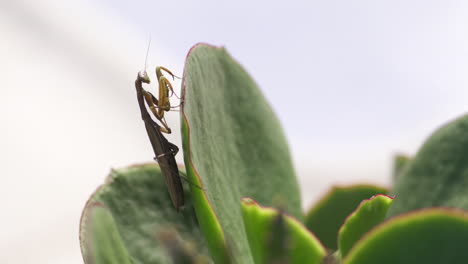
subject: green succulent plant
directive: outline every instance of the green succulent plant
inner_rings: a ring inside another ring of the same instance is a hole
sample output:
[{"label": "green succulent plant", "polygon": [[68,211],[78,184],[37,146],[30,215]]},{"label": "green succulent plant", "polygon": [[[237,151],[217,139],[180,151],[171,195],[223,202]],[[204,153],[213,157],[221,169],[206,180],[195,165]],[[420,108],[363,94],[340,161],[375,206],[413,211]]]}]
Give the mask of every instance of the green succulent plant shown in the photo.
[{"label": "green succulent plant", "polygon": [[441,127],[430,137],[413,158],[400,155],[395,159],[394,186],[390,189],[369,185],[336,186],[306,213],[302,213],[299,189],[285,137],[275,114],[250,76],[224,49],[199,43],[191,49],[187,57],[182,84],[183,106],[181,110],[182,137],[185,166],[181,166],[181,174],[190,184],[184,183],[186,201],[184,209],[179,213],[173,208],[161,171],[156,163],[135,165],[120,169],[112,170],[105,183],[92,194],[84,209],[81,221],[80,236],[83,257],[86,264],[221,263],[261,264],[332,263],[356,264],[379,263],[468,263],[468,158],[468,116],[464,116]]}]

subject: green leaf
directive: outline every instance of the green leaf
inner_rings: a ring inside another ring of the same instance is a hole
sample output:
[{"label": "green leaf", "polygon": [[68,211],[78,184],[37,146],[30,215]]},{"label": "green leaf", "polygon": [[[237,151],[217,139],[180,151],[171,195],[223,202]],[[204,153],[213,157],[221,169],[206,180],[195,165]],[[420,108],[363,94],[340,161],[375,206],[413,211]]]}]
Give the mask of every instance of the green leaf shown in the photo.
[{"label": "green leaf", "polygon": [[447,263],[454,264],[462,264],[467,263],[468,257],[467,242],[468,244],[468,212],[459,210],[435,208],[416,211],[390,219],[375,228],[356,244],[346,258],[344,259],[343,264],[373,264],[377,263],[382,264],[412,264],[416,263],[433,264]]},{"label": "green leaf", "polygon": [[191,186],[193,200],[200,224],[216,263],[226,263],[229,253],[222,247],[229,241],[229,250],[237,263],[249,264],[253,262],[243,224],[241,210],[239,204],[241,197],[251,197],[262,204],[271,206],[275,201],[282,201],[286,212],[300,219],[301,213],[300,194],[287,144],[281,127],[273,111],[252,79],[238,63],[224,49],[203,44],[199,44],[192,48],[186,60],[182,91],[184,102],[182,110],[182,128],[184,156],[189,180],[201,186],[203,189]]},{"label": "green leaf", "polygon": [[296,264],[309,263],[320,263],[325,256],[326,250],[319,241],[307,228],[295,218],[285,215],[280,211],[273,208],[262,207],[253,200],[245,197],[242,201],[242,210],[245,227],[251,251],[256,264],[264,264],[283,263]]},{"label": "green leaf", "polygon": [[210,263],[208,257],[198,255],[195,251],[192,243],[185,242],[180,239],[176,230],[169,228],[158,232],[157,237],[167,251],[172,260],[172,263],[179,264],[206,264]]},{"label": "green leaf", "polygon": [[394,188],[393,193],[396,197],[388,213],[388,217],[413,210],[429,207],[444,206],[464,209],[468,209],[468,114],[462,117],[443,126],[430,136],[404,171],[399,177]]},{"label": "green leaf", "polygon": [[389,191],[384,188],[371,185],[353,185],[343,187],[337,186],[333,187],[314,207],[310,209],[306,216],[305,223],[308,229],[314,233],[326,247],[333,250],[337,250],[337,238],[339,230],[348,215],[353,212],[362,201],[371,197],[376,194],[385,194]]},{"label": "green leaf", "polygon": [[399,178],[398,177],[408,165],[410,163],[411,159],[409,156],[402,154],[398,154],[394,156],[393,175],[393,181],[395,181]]},{"label": "green leaf", "polygon": [[386,213],[392,202],[393,198],[383,195],[375,195],[369,199],[362,201],[358,208],[350,215],[348,217],[342,227],[340,228],[338,238],[338,244],[341,257],[343,258],[347,255],[349,251],[362,236],[372,228],[383,221],[385,218]]},{"label": "green leaf", "polygon": [[87,214],[83,216],[84,223],[83,234],[82,238],[85,238],[87,242],[86,245],[83,249],[83,256],[86,263],[99,264],[130,264],[132,263],[120,236],[118,229],[112,216],[108,209],[98,202],[93,202],[88,205]]},{"label": "green leaf", "polygon": [[[184,209],[181,213],[177,213],[172,204],[162,174],[156,163],[133,166],[116,170],[112,170],[105,183],[92,195],[83,212],[83,216],[86,216],[94,203],[98,202],[108,208],[110,214],[115,221],[115,226],[121,237],[124,245],[134,264],[171,263],[171,257],[166,247],[158,234],[163,231],[170,229],[175,231],[181,240],[187,243],[193,244],[199,254],[207,254],[207,249],[204,243],[204,238],[200,232],[190,196],[186,193],[186,204]],[[87,244],[92,243],[90,236],[83,233],[87,225],[95,223],[83,219],[81,223],[82,237],[81,241],[83,253],[86,257]],[[110,238],[115,235],[106,229],[99,230],[94,228],[94,232],[102,232],[102,237],[107,233]],[[85,262],[89,264],[95,262]]]}]

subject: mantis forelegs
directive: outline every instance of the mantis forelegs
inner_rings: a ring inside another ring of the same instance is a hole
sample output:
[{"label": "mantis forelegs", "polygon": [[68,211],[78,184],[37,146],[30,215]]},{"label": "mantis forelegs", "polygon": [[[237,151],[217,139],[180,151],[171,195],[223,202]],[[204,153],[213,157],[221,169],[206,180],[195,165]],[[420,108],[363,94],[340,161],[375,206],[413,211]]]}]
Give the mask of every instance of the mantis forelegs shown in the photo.
[{"label": "mantis forelegs", "polygon": [[[166,133],[171,133],[171,130],[167,124],[164,116],[165,112],[171,111],[171,108],[175,108],[170,106],[170,96],[174,95],[180,99],[175,93],[172,85],[167,78],[163,75],[163,71],[170,75],[173,79],[177,77],[171,71],[164,67],[160,66],[156,68],[156,74],[158,79],[159,89],[159,100],[154,95],[147,91],[143,89],[143,95],[146,103],[150,109],[153,114],[155,118],[159,120],[163,127],[158,128],[160,131]],[[149,83],[149,79],[145,73],[145,83]],[[169,96],[169,90],[172,93]]]},{"label": "mantis forelegs", "polygon": [[171,130],[167,124],[163,114],[161,118],[158,112],[159,107],[157,106],[158,102],[158,100],[150,93],[151,92],[143,91],[146,104],[147,104],[151,111],[161,123],[164,126],[159,128],[161,132],[163,132],[169,134],[171,133]]}]

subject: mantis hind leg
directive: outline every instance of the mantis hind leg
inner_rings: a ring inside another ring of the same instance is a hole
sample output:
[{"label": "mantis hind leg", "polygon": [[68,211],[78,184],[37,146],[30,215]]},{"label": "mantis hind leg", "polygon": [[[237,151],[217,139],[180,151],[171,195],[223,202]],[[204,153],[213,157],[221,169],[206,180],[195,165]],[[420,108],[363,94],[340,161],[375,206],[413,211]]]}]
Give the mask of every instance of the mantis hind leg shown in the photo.
[{"label": "mantis hind leg", "polygon": [[[168,154],[171,154],[175,156],[179,151],[179,148],[174,144],[170,142],[168,142],[170,151],[157,156],[158,158],[164,156]],[[182,175],[179,175],[181,179],[182,179],[191,185],[201,190],[205,191],[205,189],[204,189],[195,183],[191,182],[188,178]]]},{"label": "mantis hind leg", "polygon": [[179,151],[179,148],[174,144],[170,142],[166,142],[169,144],[169,151],[161,154],[156,157],[157,158],[159,158],[165,156],[169,154],[171,154],[175,156]]},{"label": "mantis hind leg", "polygon": [[172,153],[173,153],[174,157],[179,151],[179,148],[174,144],[170,142],[168,142],[170,148]]}]

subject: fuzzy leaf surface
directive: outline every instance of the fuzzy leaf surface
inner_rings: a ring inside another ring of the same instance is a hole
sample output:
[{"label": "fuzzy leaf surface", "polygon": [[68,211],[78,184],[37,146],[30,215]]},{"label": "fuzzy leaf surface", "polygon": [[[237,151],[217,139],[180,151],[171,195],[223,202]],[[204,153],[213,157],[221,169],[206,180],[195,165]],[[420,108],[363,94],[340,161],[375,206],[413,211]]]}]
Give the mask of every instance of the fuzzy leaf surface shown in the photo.
[{"label": "fuzzy leaf surface", "polygon": [[367,200],[362,201],[358,208],[350,215],[348,217],[342,227],[340,228],[338,238],[338,244],[341,257],[345,257],[349,251],[362,236],[378,224],[380,224],[385,218],[386,213],[392,202],[393,198],[383,195],[376,195]]},{"label": "fuzzy leaf surface", "polygon": [[87,241],[83,256],[85,263],[100,264],[108,264],[112,263],[123,264],[132,264],[130,257],[124,245],[114,220],[109,210],[99,203],[95,202],[89,205],[86,219],[87,223],[85,232]]},{"label": "fuzzy leaf surface", "polygon": [[385,194],[389,191],[384,188],[371,185],[353,185],[351,186],[337,186],[332,188],[314,207],[310,209],[306,216],[305,223],[308,229],[312,231],[328,249],[336,250],[338,247],[337,242],[338,232],[348,215],[352,213],[364,199],[367,199],[376,194]]},{"label": "fuzzy leaf surface", "polygon": [[[134,264],[172,263],[168,251],[159,238],[161,232],[168,230],[174,230],[180,240],[193,245],[199,254],[208,254],[203,237],[199,229],[189,194],[186,192],[186,204],[183,212],[177,213],[172,204],[161,172],[156,163],[152,163],[112,170],[106,181],[91,197],[84,210],[81,225],[81,240],[83,255],[86,255],[87,244],[93,242],[89,239],[90,235],[84,232],[88,225],[93,225],[92,221],[86,220],[92,204],[99,202],[105,206],[114,220],[116,228],[130,257]],[[109,233],[110,238],[115,234]],[[95,264],[92,262],[85,262],[89,264]]]},{"label": "fuzzy leaf surface", "polygon": [[286,263],[290,264],[315,263],[319,264],[326,254],[326,250],[321,244],[319,240],[301,223],[292,217],[283,214],[276,209],[267,207],[262,207],[250,198],[244,198],[242,202],[242,209],[245,226],[251,250],[254,257],[255,264]]},{"label": "fuzzy leaf surface", "polygon": [[414,210],[430,207],[453,207],[468,210],[468,114],[443,126],[433,133],[423,145],[416,155],[398,178],[392,194],[396,196],[394,201],[388,212],[388,217]]},{"label": "fuzzy leaf surface", "polygon": [[398,177],[406,168],[411,161],[411,157],[408,156],[403,154],[397,154],[396,156],[395,154],[394,160],[392,177],[394,182],[398,179]]},{"label": "fuzzy leaf surface", "polygon": [[[231,57],[225,49],[204,44],[193,46],[187,57],[183,81],[182,94],[184,101],[182,112],[182,128],[184,156],[189,180],[199,185],[202,189],[191,186],[192,193],[201,227],[207,239],[211,254],[217,263],[226,263],[228,255],[234,256],[236,263],[253,263],[243,223],[240,203],[241,197],[251,197],[263,205],[272,206],[279,201],[286,212],[300,219],[301,215],[300,193],[288,148],[283,131],[276,116],[259,89],[247,72]],[[227,250],[222,248],[223,243],[228,246]]]},{"label": "fuzzy leaf surface", "polygon": [[343,264],[373,264],[377,263],[382,264],[412,264],[416,263],[435,264],[445,263],[456,264],[462,264],[467,263],[468,255],[467,245],[468,241],[468,216],[467,211],[456,210],[452,209],[431,208],[415,211],[392,218],[379,225],[361,239],[352,249],[348,255],[343,261]]}]

